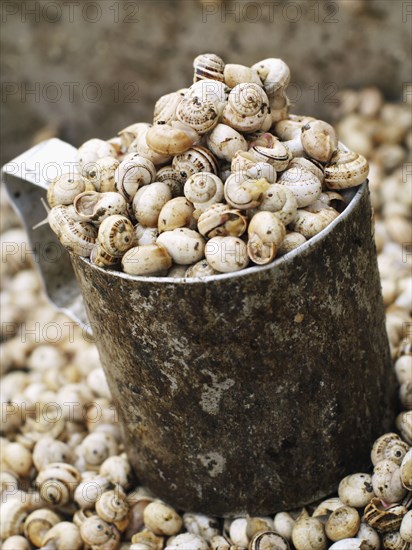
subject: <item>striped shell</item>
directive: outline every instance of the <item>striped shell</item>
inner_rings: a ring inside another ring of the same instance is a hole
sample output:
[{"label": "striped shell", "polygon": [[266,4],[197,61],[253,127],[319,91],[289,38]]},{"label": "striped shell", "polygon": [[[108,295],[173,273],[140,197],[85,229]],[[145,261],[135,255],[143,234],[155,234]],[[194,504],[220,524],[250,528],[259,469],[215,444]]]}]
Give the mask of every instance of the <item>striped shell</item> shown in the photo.
[{"label": "striped shell", "polygon": [[235,86],[229,94],[228,103],[223,112],[223,117],[222,122],[230,126],[240,132],[253,132],[259,130],[262,126],[268,113],[269,101],[265,93],[260,86],[252,83],[245,83]]},{"label": "striped shell", "polygon": [[119,264],[122,256],[114,256],[105,251],[105,250],[100,244],[96,244],[93,248],[90,255],[90,263],[99,267],[110,267],[115,266]]},{"label": "striped shell", "polygon": [[247,220],[243,214],[238,210],[232,209],[225,204],[221,203],[216,203],[211,206],[204,212],[200,216],[198,220],[198,229],[200,233],[208,238],[212,238],[216,236],[232,236],[239,237],[245,233],[247,226]]},{"label": "striped shell", "polygon": [[399,530],[403,517],[408,511],[406,507],[401,505],[397,505],[386,507],[382,504],[379,498],[373,498],[367,506],[365,507],[363,519],[373,528],[380,533],[384,533]]},{"label": "striped shell", "polygon": [[386,433],[378,438],[373,445],[371,453],[371,459],[374,466],[378,464],[380,461],[388,459],[400,465],[404,457],[409,450],[409,446],[395,433]]},{"label": "striped shell", "polygon": [[103,221],[99,228],[97,240],[104,250],[111,256],[122,256],[127,250],[133,246],[135,238],[134,228],[130,220],[124,216],[118,215],[112,215]]},{"label": "striped shell", "polygon": [[106,550],[114,550],[119,547],[120,541],[120,534],[116,527],[106,522],[97,516],[92,516],[85,519],[85,521],[81,524],[80,529],[81,536],[84,543],[95,549],[100,548]]},{"label": "striped shell", "polygon": [[262,146],[256,145],[249,149],[249,153],[254,157],[257,162],[265,162],[273,166],[276,171],[282,171],[286,169],[291,159],[291,156],[289,151],[284,144],[277,140],[272,143],[270,148]]},{"label": "striped shell", "polygon": [[68,208],[64,206],[56,206],[50,210],[48,217],[48,221],[51,228],[56,234],[63,246],[77,255],[89,257],[95,242],[97,231],[94,226],[88,223],[74,221],[67,213]]},{"label": "striped shell", "polygon": [[213,174],[218,174],[218,164],[213,154],[207,149],[201,146],[193,146],[185,152],[174,157],[172,163],[173,168],[178,171],[183,179],[185,180],[195,173],[200,172],[209,172]]},{"label": "striped shell", "polygon": [[348,149],[340,143],[338,149],[333,155],[329,163],[325,165],[324,174],[325,172],[325,185],[330,189],[344,189],[360,185],[367,178],[369,171],[369,164],[365,157]]},{"label": "striped shell", "polygon": [[205,53],[207,54],[202,54],[196,57],[193,62],[194,74],[193,83],[205,79],[209,79],[216,80],[224,82],[224,69],[225,65],[222,59],[216,55],[209,53]]},{"label": "striped shell", "polygon": [[123,215],[127,215],[127,203],[123,196],[118,193],[114,192],[99,193],[95,192],[86,192],[77,196],[74,202],[74,209],[77,215],[85,222],[91,222],[96,225],[100,225],[104,219],[114,214]]},{"label": "striped shell", "polygon": [[183,190],[184,179],[177,170],[170,165],[162,168],[157,172],[155,177],[155,181],[163,182],[167,184],[170,188],[172,193],[172,197],[182,196]]},{"label": "striped shell", "polygon": [[81,479],[81,475],[79,471],[71,465],[64,463],[50,463],[45,469],[40,471],[36,479],[36,485],[38,486],[40,494],[43,500],[49,504],[56,505],[63,505],[67,504],[72,500],[74,492]]},{"label": "striped shell", "polygon": [[155,180],[156,173],[156,169],[153,163],[149,160],[137,154],[131,153],[125,157],[116,170],[115,175],[115,186],[117,191],[124,197],[126,201],[131,203],[139,187],[149,184]]},{"label": "striped shell", "polygon": [[319,162],[313,159],[308,159],[304,157],[296,157],[291,160],[289,166],[288,164],[288,169],[293,168],[303,168],[311,172],[323,183],[324,179],[324,172],[323,165]]},{"label": "striped shell", "polygon": [[161,96],[158,100],[155,105],[153,117],[153,123],[156,124],[162,122],[168,124],[172,121],[176,119],[176,111],[179,105],[183,99],[183,95],[178,92],[174,92]]},{"label": "striped shell", "polygon": [[184,186],[184,193],[186,198],[193,203],[195,207],[203,209],[207,208],[213,204],[221,201],[223,197],[223,190],[224,188],[223,183],[219,177],[213,174],[206,172],[198,172],[189,177]]},{"label": "striped shell", "polygon": [[51,208],[58,205],[67,205],[72,204],[77,195],[85,191],[94,191],[95,189],[92,183],[85,178],[78,174],[68,173],[59,176],[51,183],[47,191],[47,200]]},{"label": "striped shell", "polygon": [[197,97],[192,98],[186,98],[181,101],[176,110],[176,118],[181,122],[191,127],[200,135],[202,135],[212,130],[217,123],[219,117],[218,112],[213,102],[209,101],[202,101]]}]

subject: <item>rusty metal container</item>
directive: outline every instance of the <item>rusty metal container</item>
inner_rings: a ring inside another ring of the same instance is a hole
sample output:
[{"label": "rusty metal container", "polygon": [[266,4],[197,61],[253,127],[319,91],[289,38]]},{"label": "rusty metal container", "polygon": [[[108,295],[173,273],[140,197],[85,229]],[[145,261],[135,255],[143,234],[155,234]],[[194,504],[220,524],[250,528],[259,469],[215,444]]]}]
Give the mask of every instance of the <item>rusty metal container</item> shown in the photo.
[{"label": "rusty metal container", "polygon": [[[108,381],[123,426],[127,451],[140,481],[179,509],[222,515],[270,513],[303,505],[334,492],[343,475],[368,468],[370,445],[376,437],[390,428],[395,410],[395,381],[391,366],[372,228],[372,217],[367,183],[347,193],[348,208],[325,230],[298,249],[264,267],[249,268],[241,272],[195,280],[129,276],[123,273],[97,268],[81,257],[71,258]],[[10,191],[19,185],[15,176],[6,179]],[[66,270],[64,282],[72,282]]]}]

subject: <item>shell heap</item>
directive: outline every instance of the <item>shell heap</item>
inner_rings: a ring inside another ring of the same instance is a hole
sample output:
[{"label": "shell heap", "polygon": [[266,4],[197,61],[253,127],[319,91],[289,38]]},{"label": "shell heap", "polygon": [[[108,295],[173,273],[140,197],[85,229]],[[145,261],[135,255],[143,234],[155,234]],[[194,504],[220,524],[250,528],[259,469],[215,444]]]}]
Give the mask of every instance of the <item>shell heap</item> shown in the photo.
[{"label": "shell heap", "polygon": [[154,105],[153,124],[136,123],[120,131],[118,137],[106,141],[91,138],[78,149],[79,173],[58,176],[48,189],[49,222],[62,244],[74,253],[89,258],[93,265],[120,269],[131,275],[198,277],[238,271],[250,265],[264,265],[300,246],[329,225],[347,205],[341,190],[360,185],[368,176],[368,163],[364,156],[355,153],[339,142],[331,125],[315,118],[290,114],[286,89],[290,80],[290,69],[281,59],[265,59],[250,67],[225,63],[215,54],[202,54],[194,60],[194,83],[190,87],[162,96]]},{"label": "shell heap", "polygon": [[[0,422],[0,475],[1,479],[0,536],[2,550],[101,550],[347,550],[412,549],[412,342],[410,329],[412,321],[412,256],[404,254],[403,243],[410,242],[412,209],[411,174],[405,174],[404,165],[412,151],[412,125],[410,103],[386,103],[377,89],[365,89],[358,92],[347,90],[341,94],[339,130],[350,147],[358,148],[369,158],[372,172],[371,197],[375,212],[375,234],[390,347],[399,386],[399,413],[393,426],[396,432],[383,434],[372,445],[370,466],[363,472],[355,472],[340,481],[333,496],[295,511],[282,511],[269,517],[241,517],[224,519],[189,513],[181,514],[153,497],[134,477],[122,444],[119,424],[96,349],[71,322],[48,303],[27,252],[11,254],[0,265],[0,284],[2,309],[1,386],[2,415]],[[2,244],[13,243],[20,250],[28,251],[27,238],[2,194],[0,224]]]}]

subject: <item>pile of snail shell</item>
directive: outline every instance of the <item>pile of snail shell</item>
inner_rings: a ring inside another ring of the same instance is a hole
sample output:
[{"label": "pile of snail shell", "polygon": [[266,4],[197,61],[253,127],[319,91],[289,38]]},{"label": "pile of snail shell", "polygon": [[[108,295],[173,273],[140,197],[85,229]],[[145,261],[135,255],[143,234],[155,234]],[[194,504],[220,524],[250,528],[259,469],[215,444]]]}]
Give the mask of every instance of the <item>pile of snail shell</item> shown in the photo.
[{"label": "pile of snail shell", "polygon": [[[406,190],[411,181],[402,176],[402,160],[387,162],[388,155],[375,155],[376,147],[402,147],[405,159],[411,146],[404,117],[405,104],[384,103],[373,113],[361,111],[362,98],[372,92],[367,89],[359,92],[349,91],[353,103],[343,100],[344,117],[337,126],[343,127],[349,117],[360,117],[363,122],[351,137],[353,142],[372,139],[374,150],[364,152],[378,177],[371,179],[371,196],[375,209],[376,241],[391,352],[399,388],[399,413],[394,422],[394,431],[378,438],[372,445],[370,467],[363,472],[354,472],[341,480],[334,495],[297,510],[286,510],[267,517],[245,516],[225,519],[176,510],[157,499],[135,479],[123,444],[118,420],[95,346],[86,340],[81,330],[47,303],[37,276],[26,256],[18,254],[2,264],[1,298],[16,326],[15,334],[5,333],[0,348],[2,369],[1,388],[0,456],[1,500],[0,547],[5,550],[98,550],[301,550],[380,550],[412,550],[412,422],[411,257],[404,257],[401,245],[394,237],[392,222],[394,216],[410,223],[412,209],[399,207],[410,203]],[[10,211],[2,202],[2,242],[21,242],[26,238]],[[47,328],[59,326],[59,338],[54,340]],[[395,127],[388,125],[386,112],[392,112]],[[390,201],[397,207],[385,208]],[[19,333],[19,323],[23,323],[23,332]],[[375,133],[370,137],[372,125]]]},{"label": "pile of snail shell", "polygon": [[119,132],[118,136],[109,140],[91,139],[78,149],[78,172],[63,174],[50,184],[47,196],[49,205],[48,222],[63,245],[74,254],[89,258],[92,265],[120,270],[135,276],[201,277],[235,272],[254,265],[263,266],[297,248],[319,233],[335,220],[347,205],[341,190],[357,186],[367,179],[368,163],[365,157],[352,151],[339,142],[334,129],[329,123],[307,116],[289,114],[289,102],[285,91],[290,81],[290,69],[281,59],[265,59],[250,67],[224,63],[216,54],[202,54],[194,60],[194,83],[188,88],[164,95],[156,102],[152,123],[135,123]]}]

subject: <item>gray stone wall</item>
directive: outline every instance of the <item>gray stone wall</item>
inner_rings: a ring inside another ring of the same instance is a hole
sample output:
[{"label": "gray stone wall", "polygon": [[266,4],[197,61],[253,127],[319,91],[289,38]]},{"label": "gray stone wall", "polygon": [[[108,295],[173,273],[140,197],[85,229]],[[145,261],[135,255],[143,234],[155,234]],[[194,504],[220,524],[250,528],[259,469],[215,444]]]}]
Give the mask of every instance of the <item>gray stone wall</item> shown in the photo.
[{"label": "gray stone wall", "polygon": [[1,116],[2,164],[29,146],[32,142],[54,134],[76,145],[91,137],[109,138],[124,126],[137,121],[150,121],[154,101],[162,94],[190,84],[192,76],[191,61],[197,54],[208,51],[216,52],[228,62],[250,64],[267,57],[282,57],[290,66],[293,74],[290,94],[297,102],[294,111],[330,118],[339,90],[348,86],[379,85],[388,98],[400,99],[403,86],[410,78],[410,59],[412,2],[401,0],[297,0],[230,1],[222,2],[191,0],[120,1],[116,0],[85,1],[49,0],[1,1],[2,31],[1,35],[2,89]]}]

